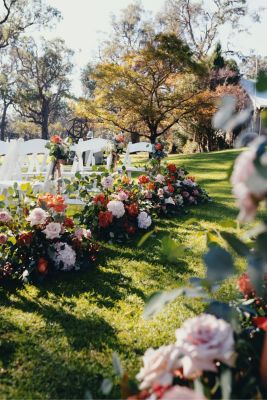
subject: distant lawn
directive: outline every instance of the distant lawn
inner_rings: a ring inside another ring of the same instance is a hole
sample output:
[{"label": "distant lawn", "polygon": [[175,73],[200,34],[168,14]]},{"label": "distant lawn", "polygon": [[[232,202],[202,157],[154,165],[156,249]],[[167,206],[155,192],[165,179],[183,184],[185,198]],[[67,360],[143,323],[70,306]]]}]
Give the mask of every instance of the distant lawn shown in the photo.
[{"label": "distant lawn", "polygon": [[[148,323],[141,318],[145,299],[155,291],[184,284],[190,276],[201,276],[204,270],[201,258],[206,249],[205,234],[199,234],[198,229],[223,228],[223,221],[236,218],[237,212],[229,183],[225,176],[238,151],[226,151],[215,153],[178,156],[172,155],[169,160],[187,168],[207,190],[213,198],[212,203],[192,209],[189,215],[178,219],[161,220],[157,222],[158,230],[157,236],[149,240],[144,248],[138,249],[133,243],[131,246],[103,245],[98,268],[91,272],[61,275],[55,281],[46,281],[38,287],[29,285],[20,290],[0,291],[0,398],[19,399],[84,398],[85,390],[89,389],[95,398],[102,397],[99,390],[102,379],[112,374],[111,357],[114,351],[119,354],[129,374],[133,377],[139,369],[141,356],[148,347],[161,345],[174,340],[175,329],[188,317],[195,314],[186,305],[199,309],[199,304],[194,300],[180,299],[170,305],[158,316]],[[186,247],[188,251],[183,261],[175,265],[164,265],[160,260],[160,238],[169,234]],[[235,283],[228,285],[221,293],[222,298],[231,297]],[[117,388],[113,392],[114,399],[120,397]]]}]

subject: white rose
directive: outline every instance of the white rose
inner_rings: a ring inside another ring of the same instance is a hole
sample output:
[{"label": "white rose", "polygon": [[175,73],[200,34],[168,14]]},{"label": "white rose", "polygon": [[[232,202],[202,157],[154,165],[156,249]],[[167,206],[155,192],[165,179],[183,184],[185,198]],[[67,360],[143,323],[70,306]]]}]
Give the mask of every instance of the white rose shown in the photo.
[{"label": "white rose", "polygon": [[108,177],[103,177],[101,181],[101,183],[104,189],[108,189],[112,188],[114,180],[111,176],[106,176]]},{"label": "white rose", "polygon": [[150,388],[155,385],[163,386],[167,386],[172,384],[173,379],[175,371],[181,367],[181,363],[180,360],[182,355],[179,349],[173,344],[166,346],[162,346],[156,350],[151,348],[146,351],[143,357],[143,366],[140,371],[136,377],[141,383],[140,388],[141,390]]},{"label": "white rose", "polygon": [[177,202],[177,204],[182,205],[183,203],[183,196],[179,195],[178,194],[175,198]]},{"label": "white rose", "polygon": [[63,242],[59,242],[54,245],[54,247],[56,251],[54,255],[54,259],[55,263],[58,267],[62,266],[62,270],[71,270],[75,266],[76,260],[76,254],[72,247],[67,244]]},{"label": "white rose", "polygon": [[27,221],[29,221],[31,226],[37,225],[41,225],[45,224],[48,217],[49,216],[47,212],[41,208],[34,208],[30,213],[27,219]]},{"label": "white rose", "polygon": [[230,366],[233,366],[234,356],[234,340],[233,331],[231,325],[222,319],[218,319],[214,316],[209,314],[203,314],[201,315],[187,320],[176,332],[176,344],[184,355],[181,361],[183,368],[183,373],[185,377],[189,377],[196,373],[203,371],[217,371],[215,360],[220,361]]},{"label": "white rose", "polygon": [[47,239],[52,239],[59,238],[62,230],[62,227],[60,223],[50,222],[52,223],[49,223],[43,231],[43,232],[46,236]]},{"label": "white rose", "polygon": [[164,195],[164,190],[161,188],[159,188],[157,193],[159,197],[163,197]]},{"label": "white rose", "polygon": [[165,204],[168,204],[175,205],[175,203],[172,197],[167,198],[165,200]]},{"label": "white rose", "polygon": [[125,213],[125,210],[124,205],[121,201],[117,200],[111,200],[107,205],[107,209],[111,212],[113,216],[117,218],[121,218]]},{"label": "white rose", "polygon": [[141,229],[147,229],[151,226],[152,222],[151,218],[146,212],[142,211],[143,212],[140,212],[137,218],[138,220],[138,227]]}]

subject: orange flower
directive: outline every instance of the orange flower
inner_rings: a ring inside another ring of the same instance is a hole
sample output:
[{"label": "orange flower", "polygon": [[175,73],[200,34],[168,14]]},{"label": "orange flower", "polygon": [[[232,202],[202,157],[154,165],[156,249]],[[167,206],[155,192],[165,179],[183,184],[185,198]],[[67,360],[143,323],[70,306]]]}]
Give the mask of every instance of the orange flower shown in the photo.
[{"label": "orange flower", "polygon": [[115,138],[116,141],[122,143],[125,141],[124,136],[122,135],[116,135]]},{"label": "orange flower", "polygon": [[55,135],[50,138],[50,139],[52,143],[57,144],[61,143],[62,141],[61,137],[57,135]]},{"label": "orange flower", "polygon": [[125,175],[123,175],[121,179],[122,183],[126,184],[126,185],[130,183],[131,181],[131,179]]},{"label": "orange flower", "polygon": [[48,272],[48,263],[46,259],[45,258],[41,258],[38,260],[37,267],[37,271],[41,274],[46,275]]},{"label": "orange flower", "polygon": [[238,282],[238,286],[240,291],[246,296],[248,296],[253,295],[253,294],[255,291],[252,285],[248,275],[245,273],[244,273],[239,277]]},{"label": "orange flower", "polygon": [[149,182],[150,181],[148,176],[144,175],[142,175],[138,177],[138,183],[141,184],[145,184]]},{"label": "orange flower", "polygon": [[175,173],[177,170],[177,168],[175,164],[169,164],[168,163],[167,168],[170,173]]},{"label": "orange flower", "polygon": [[186,179],[188,179],[194,182],[195,182],[196,178],[193,176],[187,176]]},{"label": "orange flower", "polygon": [[112,223],[113,217],[111,212],[109,211],[100,211],[98,215],[99,222],[99,226],[102,228],[106,228]]},{"label": "orange flower", "polygon": [[155,184],[153,182],[149,182],[147,185],[147,190],[154,190],[155,188]]}]

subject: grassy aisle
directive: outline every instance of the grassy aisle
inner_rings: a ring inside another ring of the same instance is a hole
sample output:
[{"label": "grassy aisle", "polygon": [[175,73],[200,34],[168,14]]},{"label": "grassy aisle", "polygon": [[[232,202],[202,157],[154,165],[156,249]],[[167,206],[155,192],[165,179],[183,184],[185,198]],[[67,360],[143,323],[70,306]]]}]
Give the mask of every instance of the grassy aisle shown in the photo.
[{"label": "grassy aisle", "polygon": [[[8,292],[0,291],[0,398],[32,398],[36,399],[55,398],[83,398],[87,388],[96,396],[103,377],[108,377],[112,373],[111,356],[113,351],[119,353],[131,376],[135,376],[140,364],[140,357],[147,347],[160,345],[174,340],[174,331],[184,319],[194,313],[187,308],[188,300],[180,299],[170,305],[156,318],[148,322],[143,321],[142,314],[145,298],[156,290],[182,285],[191,275],[200,276],[204,273],[201,257],[205,250],[205,235],[197,235],[196,224],[185,222],[190,218],[198,219],[197,228],[208,229],[214,227],[220,229],[224,220],[234,219],[237,213],[226,176],[227,171],[237,152],[233,150],[219,153],[201,154],[190,156],[170,156],[169,160],[186,167],[208,191],[214,199],[213,203],[193,209],[189,216],[178,219],[166,220],[158,222],[159,231],[157,237],[150,239],[143,250],[135,247],[109,246],[102,253],[99,267],[94,271],[76,274],[62,275],[52,282],[47,281],[41,286],[37,287],[28,285],[23,289]],[[160,260],[160,238],[169,233],[189,249],[183,261],[175,265],[164,265]],[[225,291],[224,296],[228,295],[232,286]],[[198,307],[197,303],[190,302],[191,306]],[[114,398],[119,395],[115,391]]]}]

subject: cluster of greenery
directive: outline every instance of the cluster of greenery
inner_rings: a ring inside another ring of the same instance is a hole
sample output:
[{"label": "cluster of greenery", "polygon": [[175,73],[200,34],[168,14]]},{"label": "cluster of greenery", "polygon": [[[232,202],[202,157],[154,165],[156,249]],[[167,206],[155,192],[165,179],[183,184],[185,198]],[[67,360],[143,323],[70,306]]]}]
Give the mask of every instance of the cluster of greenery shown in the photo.
[{"label": "cluster of greenery", "polygon": [[[30,36],[26,36],[31,25],[52,27],[61,16],[57,9],[45,6],[44,0],[3,0],[3,8],[0,17],[0,139],[4,140],[13,133],[25,136],[40,136],[45,139],[56,132],[70,136],[75,140],[86,136],[89,129],[104,131],[125,131],[133,142],[143,138],[154,143],[158,137],[165,136],[173,144],[172,150],[185,147],[189,150],[209,151],[231,146],[239,128],[229,135],[214,129],[211,122],[217,100],[224,94],[234,94],[238,99],[236,107],[240,110],[248,106],[248,98],[239,84],[240,76],[238,65],[233,59],[227,59],[218,41],[219,30],[229,23],[236,29],[241,27],[243,18],[249,14],[247,0],[212,0],[213,6],[210,10],[207,3],[194,0],[166,0],[161,15],[149,16],[139,3],[130,4],[119,16],[112,19],[111,34],[107,40],[100,45],[98,61],[88,63],[81,76],[85,96],[77,100],[71,93],[72,52],[61,39],[49,40],[43,39],[39,44]],[[247,76],[253,74],[253,55],[247,58]],[[266,59],[261,59],[259,63],[260,70],[266,68]],[[258,20],[259,16],[255,9],[253,17]]]},{"label": "cluster of greenery", "polygon": [[[102,244],[106,250],[101,252],[99,265],[94,271],[69,274],[45,281],[39,286],[27,285],[23,288],[2,288],[0,299],[0,398],[85,398],[85,391],[89,390],[95,398],[103,398],[100,389],[103,378],[113,375],[112,353],[117,352],[132,379],[140,368],[140,358],[148,347],[156,347],[173,341],[175,329],[187,318],[198,314],[202,309],[201,302],[180,297],[154,319],[146,322],[142,316],[146,299],[156,291],[175,288],[178,282],[183,287],[191,276],[204,277],[204,266],[200,260],[206,249],[205,232],[212,229],[238,232],[228,223],[236,217],[237,213],[227,177],[227,172],[238,152],[230,150],[221,153],[198,154],[191,156],[170,156],[168,161],[188,168],[208,190],[213,199],[213,204],[203,205],[192,210],[191,218],[179,217],[160,221],[157,233],[138,248],[136,243],[127,246]],[[183,254],[162,253],[162,239],[169,234],[184,250]],[[235,281],[230,281],[218,294],[218,299],[228,300],[235,294]],[[119,398],[120,392],[118,387],[114,387],[112,398]]]}]

